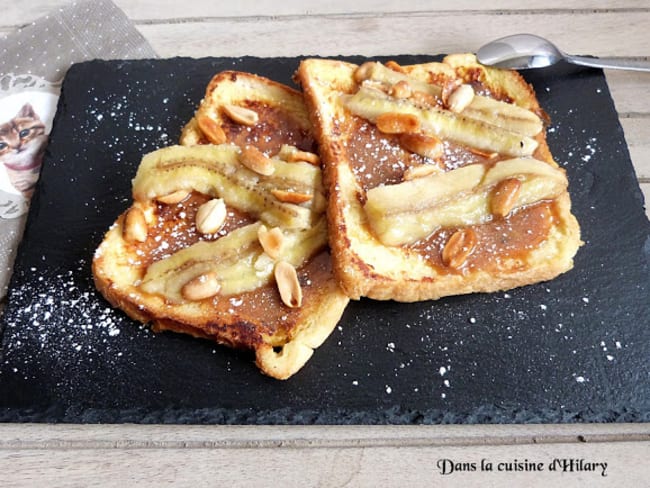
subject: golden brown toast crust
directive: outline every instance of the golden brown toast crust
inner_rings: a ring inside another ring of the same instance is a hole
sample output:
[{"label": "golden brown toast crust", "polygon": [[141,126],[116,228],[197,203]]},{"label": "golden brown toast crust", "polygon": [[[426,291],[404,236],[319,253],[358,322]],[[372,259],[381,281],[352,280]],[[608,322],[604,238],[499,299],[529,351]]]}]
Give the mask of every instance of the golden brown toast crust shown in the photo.
[{"label": "golden brown toast crust", "polygon": [[[307,59],[301,63],[295,77],[302,87],[310,113],[324,166],[324,179],[329,195],[328,210],[329,240],[334,260],[335,274],[346,294],[354,299],[364,296],[376,299],[389,299],[408,302],[464,293],[497,291],[551,279],[573,267],[572,259],[581,243],[578,223],[570,211],[570,198],[566,192],[552,202],[553,224],[544,240],[529,252],[500,261],[498,268],[477,266],[458,272],[451,272],[425,258],[422,254],[402,246],[394,247],[382,245],[369,229],[363,206],[367,186],[352,150],[360,128],[367,132],[368,123],[359,123],[361,118],[351,113],[343,104],[341,95],[355,93],[359,87],[353,78],[357,65],[336,60]],[[487,69],[477,64],[473,55],[451,55],[440,63],[398,67],[404,72],[422,81],[442,83],[458,77],[465,83],[479,84],[495,97],[524,107],[546,118],[535,97],[533,89],[516,72]],[[542,132],[534,138],[538,144],[534,157],[557,168]],[[374,139],[361,141],[376,146],[390,144],[391,136],[379,135],[380,144]],[[407,153],[401,159],[410,157]]]},{"label": "golden brown toast crust", "polygon": [[[177,304],[158,294],[146,293],[139,286],[151,263],[201,240],[214,238],[201,236],[195,226],[197,208],[211,197],[195,193],[178,204],[164,204],[153,201],[136,201],[131,208],[140,208],[150,221],[149,232],[144,243],[125,240],[125,221],[128,210],[117,219],[96,251],[92,267],[96,287],[112,305],[121,309],[134,319],[151,325],[154,331],[170,330],[216,341],[222,345],[254,351],[257,366],[266,374],[278,379],[286,379],[298,371],[334,329],[349,300],[340,288],[332,273],[330,253],[325,247],[296,270],[302,293],[302,306],[293,309],[284,304],[276,285],[272,282],[250,291]],[[208,85],[205,96],[195,116],[183,130],[181,140],[185,145],[206,144],[208,139],[197,122],[197,117],[208,117],[222,130],[227,142],[258,147],[268,155],[276,154],[283,144],[289,144],[305,151],[313,151],[315,147],[310,121],[300,93],[290,88],[262,77],[247,73],[229,71],[217,74]],[[223,107],[228,104],[241,106],[256,112],[260,119],[254,124],[245,126],[228,116]],[[224,229],[233,230],[257,219],[228,206],[229,212]]]}]

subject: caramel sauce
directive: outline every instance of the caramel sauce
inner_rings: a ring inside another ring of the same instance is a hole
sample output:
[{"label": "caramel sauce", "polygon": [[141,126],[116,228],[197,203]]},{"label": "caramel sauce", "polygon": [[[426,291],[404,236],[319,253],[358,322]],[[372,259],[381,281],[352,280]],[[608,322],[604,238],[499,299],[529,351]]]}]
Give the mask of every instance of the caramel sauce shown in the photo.
[{"label": "caramel sauce", "polygon": [[[353,121],[351,131],[354,136],[349,140],[346,148],[347,156],[358,183],[365,192],[377,186],[401,183],[407,169],[414,166],[425,164],[432,164],[448,171],[467,165],[480,163],[490,166],[499,161],[507,158],[500,155],[490,158],[465,146],[447,140],[443,141],[444,152],[442,156],[434,160],[408,151],[400,144],[397,135],[391,135],[380,132],[375,125],[358,116],[352,116]],[[539,157],[536,152],[534,157]]]},{"label": "caramel sauce", "polygon": [[[329,292],[334,284],[329,253],[325,249],[309,260],[297,271],[303,294],[303,306],[299,308],[288,308],[281,301],[279,293],[274,283],[260,287],[252,291],[230,296],[217,296],[210,301],[211,309],[211,320],[199,327],[172,321],[167,328],[188,333],[196,336],[209,338],[216,337],[234,347],[248,347],[264,341],[263,335],[273,336],[279,345],[291,337],[292,331],[300,320],[305,307],[318,302]],[[235,326],[222,324],[234,322]],[[227,328],[227,334],[223,333]]]},{"label": "caramel sauce", "polygon": [[303,305],[299,308],[290,308],[282,303],[277,287],[274,282],[251,291],[227,297],[218,297],[213,302],[216,312],[235,316],[244,322],[247,320],[262,324],[264,331],[257,330],[257,333],[264,332],[274,336],[280,332],[288,334],[299,320],[305,307],[318,302],[328,293],[333,281],[333,277],[329,252],[325,249],[309,259],[297,272],[303,295]]},{"label": "caramel sauce", "polygon": [[203,234],[198,231],[195,224],[196,214],[200,206],[211,198],[208,196],[194,192],[186,199],[178,204],[168,205],[156,202],[156,224],[149,229],[149,236],[146,242],[140,245],[146,266],[173,254],[202,240],[213,241],[235,229],[257,221],[245,213],[231,207],[227,207],[227,217],[221,229],[213,234]]},{"label": "caramel sauce", "polygon": [[496,218],[490,222],[466,227],[471,229],[475,232],[477,239],[477,245],[462,266],[457,269],[447,268],[442,261],[442,251],[450,236],[459,228],[447,228],[439,230],[426,238],[418,241],[408,247],[426,258],[429,263],[443,273],[462,273],[477,269],[496,271],[503,268],[503,262],[511,260],[524,260],[527,254],[545,240],[554,222],[554,202],[544,201],[527,207],[521,208],[502,219]]},{"label": "caramel sauce", "polygon": [[305,130],[293,116],[280,108],[271,106],[257,100],[247,100],[242,106],[255,111],[259,117],[258,122],[251,127],[231,121],[224,113],[221,125],[226,134],[228,141],[242,147],[250,144],[268,155],[275,155],[283,144],[293,145],[304,151],[317,152],[317,146],[309,130]]},{"label": "caramel sauce", "polygon": [[353,127],[350,132],[355,135],[348,141],[347,152],[354,173],[360,186],[366,191],[382,184],[393,184],[401,182],[405,171],[408,167],[418,164],[423,164],[428,161],[435,164],[426,158],[409,152],[400,145],[397,136],[385,134],[379,131],[375,125],[360,117],[354,117]]}]

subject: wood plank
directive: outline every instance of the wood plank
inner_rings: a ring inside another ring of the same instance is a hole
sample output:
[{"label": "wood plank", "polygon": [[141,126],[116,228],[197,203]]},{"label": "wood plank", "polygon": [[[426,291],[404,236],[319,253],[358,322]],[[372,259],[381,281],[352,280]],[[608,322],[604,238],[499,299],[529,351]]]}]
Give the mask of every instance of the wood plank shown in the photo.
[{"label": "wood plank", "polygon": [[650,182],[650,117],[623,117],[621,122],[632,160],[635,164],[635,168],[638,178],[642,181]]},{"label": "wood plank", "polygon": [[[319,486],[434,486],[441,481],[452,487],[480,483],[497,486],[509,483],[534,487],[546,486],[560,479],[564,484],[598,486],[643,486],[649,474],[647,460],[650,455],[650,424],[483,425],[471,426],[450,425],[428,426],[243,426],[4,424],[0,426],[0,464],[4,485],[13,487],[32,486],[37,479],[59,486],[157,486],[182,479],[186,485],[216,483],[220,486],[272,486],[271,478],[286,487]],[[606,477],[593,472],[556,473],[547,469],[556,457],[608,463]],[[437,466],[441,459],[480,464],[482,458],[493,463],[494,472],[458,472],[443,476]],[[542,472],[498,472],[498,462],[510,462],[515,459],[544,464]]]},{"label": "wood plank", "polygon": [[[181,482],[186,486],[266,487],[344,486],[365,487],[387,486],[430,487],[443,483],[449,487],[484,486],[507,486],[548,487],[560,482],[565,486],[617,486],[636,487],[647,486],[650,441],[588,444],[528,444],[513,446],[425,446],[401,448],[387,447],[354,447],[346,449],[310,448],[298,450],[283,446],[265,449],[185,449],[181,448],[137,450],[127,448],[118,450],[96,449],[31,450],[13,452],[0,451],[0,462],[5,486],[20,487],[35,487],[35,480],[42,480],[47,486],[70,487],[86,486],[121,487],[125,486],[152,487]],[[549,470],[555,459],[607,464],[592,471],[558,472]],[[458,463],[466,463],[467,468],[447,475],[440,474],[446,459]],[[517,460],[535,466],[535,471],[503,471]],[[493,471],[482,471],[481,461],[485,467],[490,462]]]},{"label": "wood plank", "polygon": [[[523,3],[519,0],[505,0],[487,3],[482,0],[457,0],[452,4],[439,2],[432,7],[432,2],[425,0],[382,0],[378,1],[366,0],[358,0],[354,2],[347,0],[331,0],[327,2],[305,2],[301,0],[287,0],[280,2],[269,0],[240,0],[236,2],[216,2],[209,0],[195,0],[191,2],[177,2],[173,0],[113,0],[131,19],[138,22],[174,20],[192,18],[216,18],[262,16],[277,17],[281,16],[320,15],[353,15],[370,13],[381,15],[401,12],[450,11],[472,12],[477,11],[520,11],[555,10],[559,13],[575,10],[605,10],[609,11],[648,10],[647,0],[620,0],[613,6],[611,0],[533,0]],[[0,26],[17,26],[26,24],[63,6],[69,4],[69,0],[30,0],[26,2],[6,2],[0,22]]]},{"label": "wood plank", "polygon": [[[203,22],[160,24],[139,24],[138,28],[150,42],[160,56],[238,56],[242,55],[275,56],[292,56],[302,54],[334,55],[339,54],[385,55],[411,53],[415,54],[475,51],[484,43],[501,36],[526,31],[533,31],[553,39],[567,51],[604,56],[647,56],[649,33],[650,15],[649,11],[633,15],[614,11],[595,14],[583,13],[564,15],[518,13],[505,15],[478,13],[471,15],[448,13],[395,14],[390,16],[363,15],[347,17],[326,16],[308,17],[213,19]],[[445,26],[433,32],[431,26]]]},{"label": "wood plank", "polygon": [[257,426],[143,425],[25,424],[0,424],[0,451],[7,450],[11,451],[41,449],[59,450],[64,449],[86,449],[219,448],[227,447],[240,449],[253,447],[268,448],[277,447],[306,448],[395,447],[497,445],[580,443],[630,441],[650,442],[650,424],[632,423],[622,424],[567,424],[497,425],[369,426]]},{"label": "wood plank", "polygon": [[[615,101],[616,107],[619,113],[633,115],[643,113],[650,113],[650,73],[635,72],[615,70],[606,70],[606,77],[611,94]],[[650,49],[650,34],[646,34],[647,41]]]}]

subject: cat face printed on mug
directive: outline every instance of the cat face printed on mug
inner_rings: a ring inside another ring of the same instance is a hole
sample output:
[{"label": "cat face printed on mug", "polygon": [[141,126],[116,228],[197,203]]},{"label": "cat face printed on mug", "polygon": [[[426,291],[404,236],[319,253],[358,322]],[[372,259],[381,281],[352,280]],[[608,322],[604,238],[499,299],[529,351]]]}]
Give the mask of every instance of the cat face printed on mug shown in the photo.
[{"label": "cat face printed on mug", "polygon": [[25,198],[29,199],[33,193],[40,171],[41,163],[47,140],[44,124],[34,110],[31,104],[26,103],[13,118],[6,122],[0,124],[0,161],[4,166],[12,186],[21,193]]}]

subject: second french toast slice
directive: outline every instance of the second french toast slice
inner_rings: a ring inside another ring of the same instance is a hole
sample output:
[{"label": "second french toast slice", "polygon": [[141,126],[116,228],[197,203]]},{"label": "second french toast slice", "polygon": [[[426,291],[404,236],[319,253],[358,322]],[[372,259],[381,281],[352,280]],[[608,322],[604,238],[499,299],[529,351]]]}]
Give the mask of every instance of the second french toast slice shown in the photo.
[{"label": "second french toast slice", "polygon": [[496,291],[550,279],[573,267],[573,257],[581,243],[578,223],[571,213],[566,172],[554,161],[545,139],[545,117],[532,89],[517,72],[482,67],[471,54],[448,55],[443,61],[407,66],[369,61],[360,66],[339,60],[304,59],[296,74],[310,111],[324,166],[327,187],[330,236],[336,274],[348,296],[414,301],[457,294]]}]

